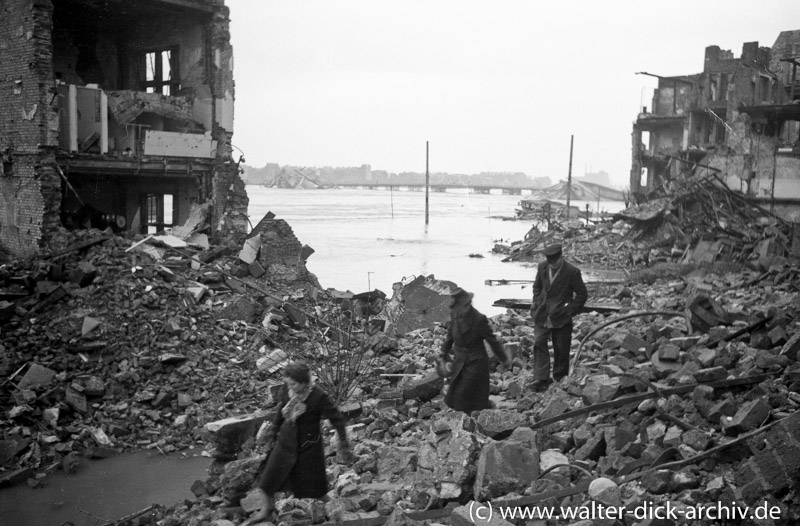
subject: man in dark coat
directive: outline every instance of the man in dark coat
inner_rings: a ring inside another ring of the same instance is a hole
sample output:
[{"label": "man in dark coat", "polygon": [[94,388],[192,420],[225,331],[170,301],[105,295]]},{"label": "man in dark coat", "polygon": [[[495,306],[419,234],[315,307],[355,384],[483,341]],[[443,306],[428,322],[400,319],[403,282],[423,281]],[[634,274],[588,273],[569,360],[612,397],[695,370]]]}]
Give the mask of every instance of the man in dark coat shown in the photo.
[{"label": "man in dark coat", "polygon": [[550,358],[548,348],[548,340],[552,339],[553,347],[553,380],[558,381],[569,374],[569,367],[571,336],[573,325],[573,316],[578,313],[588,299],[588,294],[579,269],[566,261],[562,255],[562,245],[554,244],[545,248],[544,254],[548,260],[539,264],[533,288],[533,298],[531,310],[535,332],[535,339],[533,351],[534,367],[534,381],[532,386],[535,391],[544,391],[552,382],[550,375]]},{"label": "man in dark coat", "polygon": [[312,383],[308,366],[301,362],[292,362],[283,369],[285,386],[281,391],[280,401],[270,431],[272,446],[266,462],[258,476],[257,485],[262,491],[263,506],[259,513],[242,523],[248,525],[272,518],[275,512],[274,493],[281,491],[291,491],[296,498],[311,498],[327,500],[328,483],[325,465],[324,441],[321,433],[320,420],[327,419],[337,431],[340,456],[345,462],[353,459],[346,433],[344,417],[338,410],[330,396],[318,386]]},{"label": "man in dark coat", "polygon": [[488,342],[496,357],[510,368],[512,361],[510,354],[505,351],[504,347],[494,335],[486,317],[475,309],[471,302],[473,295],[456,286],[451,295],[451,320],[447,328],[447,337],[441,349],[440,358],[445,360],[451,352],[454,356],[445,403],[455,410],[467,412],[489,408],[489,358],[483,341]]}]

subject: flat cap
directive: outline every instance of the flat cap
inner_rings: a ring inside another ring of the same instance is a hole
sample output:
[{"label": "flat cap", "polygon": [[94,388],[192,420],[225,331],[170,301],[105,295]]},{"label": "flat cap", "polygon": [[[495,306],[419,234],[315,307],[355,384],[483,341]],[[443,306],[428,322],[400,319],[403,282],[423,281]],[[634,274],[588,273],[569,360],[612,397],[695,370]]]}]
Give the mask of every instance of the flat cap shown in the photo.
[{"label": "flat cap", "polygon": [[560,244],[553,244],[548,246],[543,250],[543,254],[546,256],[553,256],[561,253],[562,251],[562,245]]}]

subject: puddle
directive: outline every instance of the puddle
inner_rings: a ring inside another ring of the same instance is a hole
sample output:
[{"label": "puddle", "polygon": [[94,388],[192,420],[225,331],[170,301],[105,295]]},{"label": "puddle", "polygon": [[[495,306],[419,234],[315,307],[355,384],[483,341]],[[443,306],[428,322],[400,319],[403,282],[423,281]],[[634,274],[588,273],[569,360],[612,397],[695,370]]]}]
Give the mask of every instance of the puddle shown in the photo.
[{"label": "puddle", "polygon": [[189,488],[197,479],[204,480],[208,477],[206,470],[211,465],[211,459],[199,456],[183,457],[179,455],[163,456],[156,452],[140,451],[100,460],[82,460],[81,466],[75,474],[67,475],[62,471],[56,471],[43,479],[43,487],[34,490],[25,484],[0,489],[0,525],[59,526],[69,521],[76,526],[97,526],[123,517],[141,510],[153,504],[171,506],[185,499],[195,499]]}]

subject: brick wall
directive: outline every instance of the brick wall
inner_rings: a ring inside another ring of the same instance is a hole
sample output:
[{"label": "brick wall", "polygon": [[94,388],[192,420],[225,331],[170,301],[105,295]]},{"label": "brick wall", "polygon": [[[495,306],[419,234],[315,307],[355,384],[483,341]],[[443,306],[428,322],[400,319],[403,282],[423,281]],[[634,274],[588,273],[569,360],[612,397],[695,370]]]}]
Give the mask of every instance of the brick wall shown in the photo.
[{"label": "brick wall", "polygon": [[13,254],[25,256],[36,252],[39,246],[46,241],[60,222],[60,180],[56,170],[53,146],[57,144],[58,128],[57,100],[54,96],[51,47],[52,17],[52,3],[48,0],[5,0],[0,8],[0,149],[6,169],[0,178],[0,246]]},{"label": "brick wall", "polygon": [[769,496],[780,498],[793,489],[797,490],[800,479],[800,413],[795,413],[774,426],[763,435],[756,436],[751,442],[751,447],[756,453],[736,470],[736,483],[741,492],[741,498],[750,504],[756,504]]}]

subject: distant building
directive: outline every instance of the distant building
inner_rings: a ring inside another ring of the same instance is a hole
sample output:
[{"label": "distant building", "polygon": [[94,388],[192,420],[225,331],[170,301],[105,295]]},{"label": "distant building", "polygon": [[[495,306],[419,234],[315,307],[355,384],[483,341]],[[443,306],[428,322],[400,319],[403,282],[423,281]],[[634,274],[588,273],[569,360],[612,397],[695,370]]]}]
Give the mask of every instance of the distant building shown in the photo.
[{"label": "distant building", "polygon": [[222,0],[149,0],[138,2],[113,2],[89,0],[4,0],[0,9],[0,188],[0,246],[15,255],[31,255],[46,246],[60,226],[104,226],[140,233],[154,232],[186,221],[194,204],[212,203],[212,227],[215,232],[244,230],[247,223],[247,196],[232,154],[234,90],[228,9]]},{"label": "distant building", "polygon": [[630,187],[633,198],[640,198],[670,182],[680,173],[696,165],[710,167],[732,189],[739,190],[788,217],[797,217],[800,212],[800,148],[798,144],[798,122],[800,118],[800,89],[797,72],[800,56],[800,31],[787,31],[780,34],[773,48],[759,47],[758,42],[744,43],[740,58],[716,46],[706,47],[703,73],[669,77],[647,74],[659,78],[650,107],[644,107],[633,125]]}]

